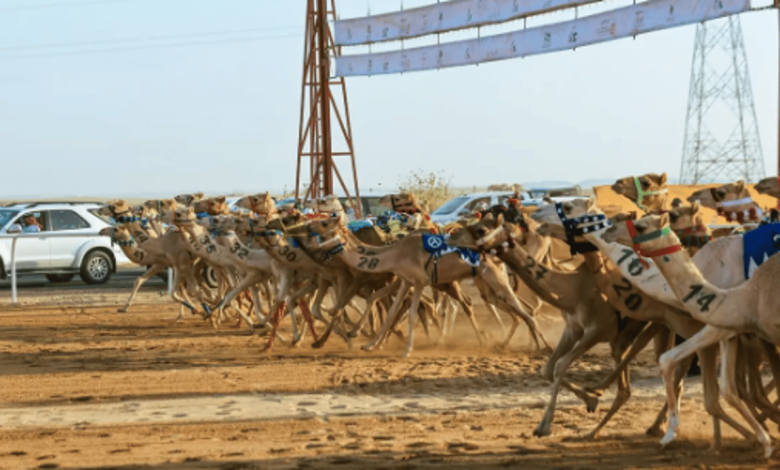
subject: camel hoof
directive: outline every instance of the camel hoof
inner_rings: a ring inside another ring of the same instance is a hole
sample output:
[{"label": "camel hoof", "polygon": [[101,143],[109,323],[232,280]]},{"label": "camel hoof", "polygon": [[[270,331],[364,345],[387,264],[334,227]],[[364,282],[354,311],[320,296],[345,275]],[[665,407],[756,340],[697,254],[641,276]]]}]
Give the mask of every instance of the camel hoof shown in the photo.
[{"label": "camel hoof", "polygon": [[552,434],[551,430],[549,426],[544,426],[540,424],[534,431],[533,434],[536,437],[544,437],[549,436]]},{"label": "camel hoof", "polygon": [[765,446],[764,453],[764,457],[765,459],[769,459],[772,456],[773,452],[773,448],[770,446]]},{"label": "camel hoof", "polygon": [[646,429],[645,433],[646,435],[652,437],[659,437],[663,435],[664,435],[665,431],[662,427],[658,426],[652,426]]},{"label": "camel hoof", "polygon": [[667,432],[664,437],[660,440],[660,443],[662,447],[666,447],[668,445],[676,439],[676,433],[667,431]]},{"label": "camel hoof", "polygon": [[128,308],[124,307],[126,308],[121,308],[116,311],[119,313],[127,313],[128,309]]},{"label": "camel hoof", "polygon": [[586,409],[588,413],[594,413],[596,410],[598,406],[599,400],[597,396],[595,397],[589,397],[586,401]]},{"label": "camel hoof", "polygon": [[352,330],[347,333],[347,336],[350,338],[355,338],[359,335],[359,331]]}]

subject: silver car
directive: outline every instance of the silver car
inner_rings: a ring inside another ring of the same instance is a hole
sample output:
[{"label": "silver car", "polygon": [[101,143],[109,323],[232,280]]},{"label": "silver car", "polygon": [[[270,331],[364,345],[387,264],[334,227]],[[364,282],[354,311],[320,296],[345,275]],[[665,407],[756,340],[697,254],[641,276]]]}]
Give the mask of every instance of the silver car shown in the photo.
[{"label": "silver car", "polygon": [[[98,215],[100,204],[79,202],[66,203],[58,202],[35,202],[0,207],[0,250],[0,278],[10,277],[12,239],[4,236],[21,229],[24,236],[17,240],[15,254],[17,275],[42,274],[51,282],[69,282],[77,273],[88,284],[101,284],[107,282],[118,264],[130,263],[118,246],[112,246],[110,238],[97,235],[100,230],[113,222]],[[32,215],[40,228],[40,232],[26,233],[24,218]],[[59,234],[78,235],[64,237]]]}]

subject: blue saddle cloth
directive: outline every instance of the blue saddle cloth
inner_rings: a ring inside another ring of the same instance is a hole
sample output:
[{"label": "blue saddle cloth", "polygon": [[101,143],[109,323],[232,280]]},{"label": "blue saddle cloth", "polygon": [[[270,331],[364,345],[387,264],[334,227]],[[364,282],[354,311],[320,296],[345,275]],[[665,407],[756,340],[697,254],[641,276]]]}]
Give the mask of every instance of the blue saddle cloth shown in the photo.
[{"label": "blue saddle cloth", "polygon": [[750,278],[756,269],[769,258],[780,251],[780,224],[766,224],[744,234],[743,237],[743,255],[745,278]]},{"label": "blue saddle cloth", "polygon": [[424,249],[434,257],[439,257],[456,251],[466,263],[475,267],[479,265],[480,257],[479,253],[471,249],[451,247],[447,245],[445,236],[441,235],[427,234],[422,234],[422,241]]},{"label": "blue saddle cloth", "polygon": [[353,221],[348,223],[347,228],[353,233],[368,227],[373,227],[373,225],[370,221],[366,220],[361,220],[357,221]]}]

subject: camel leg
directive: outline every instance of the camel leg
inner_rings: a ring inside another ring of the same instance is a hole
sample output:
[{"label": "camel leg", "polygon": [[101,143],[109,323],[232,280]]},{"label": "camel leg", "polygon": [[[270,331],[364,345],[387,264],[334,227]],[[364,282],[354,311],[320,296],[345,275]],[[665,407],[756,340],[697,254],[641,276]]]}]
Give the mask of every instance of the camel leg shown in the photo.
[{"label": "camel leg", "polygon": [[143,283],[155,275],[167,269],[167,265],[158,264],[154,264],[148,268],[147,271],[136,279],[133,289],[128,299],[123,307],[118,310],[119,313],[126,313],[133,301],[138,291]]},{"label": "camel leg", "polygon": [[417,319],[420,300],[424,288],[424,284],[418,283],[414,288],[412,296],[411,305],[409,309],[408,320],[409,325],[408,332],[407,345],[401,357],[407,358],[411,353],[413,348],[414,330]]},{"label": "camel leg", "polygon": [[647,345],[661,330],[666,328],[663,324],[655,323],[650,323],[636,338],[623,358],[616,366],[611,373],[598,384],[590,387],[585,387],[585,389],[593,393],[600,393],[608,388],[611,384],[617,380],[622,372],[629,364]]},{"label": "camel leg", "polygon": [[598,433],[607,423],[618,410],[627,402],[631,395],[630,374],[628,367],[624,367],[620,372],[617,382],[617,393],[610,408],[599,424],[588,434],[584,438],[590,440],[594,439]]},{"label": "camel leg", "polygon": [[385,286],[378,290],[372,292],[368,297],[366,307],[356,325],[347,335],[351,338],[357,337],[361,332],[367,321],[372,318],[373,308],[374,305],[395,290],[401,285],[401,280],[396,278],[393,282]]},{"label": "camel leg", "polygon": [[721,388],[728,403],[737,410],[754,431],[758,440],[764,448],[764,456],[768,459],[773,452],[770,437],[766,431],[751,413],[739,397],[737,393],[735,381],[736,368],[738,359],[738,339],[732,337],[721,342],[721,357],[722,361],[721,372]]},{"label": "camel leg", "polygon": [[581,337],[575,342],[574,346],[555,362],[553,373],[553,385],[550,399],[542,420],[539,425],[534,431],[534,436],[542,437],[550,435],[552,431],[551,426],[557,401],[557,397],[564,380],[562,378],[573,360],[579,357],[599,342],[599,335],[603,332],[598,328],[591,328],[585,330]]},{"label": "camel leg", "polygon": [[[629,321],[626,326],[611,342],[612,357],[616,364],[616,369],[622,362],[624,357],[628,355],[630,348],[635,342],[637,335],[650,328],[652,324],[638,321]],[[622,368],[617,381],[617,392],[610,408],[600,422],[585,438],[589,440],[594,439],[597,434],[630,398],[631,394],[630,374],[627,366]]]},{"label": "camel leg", "polygon": [[411,287],[410,283],[404,280],[400,280],[401,283],[394,300],[391,309],[380,328],[380,330],[371,342],[361,347],[363,350],[370,351],[374,349],[384,338],[389,332],[400,314],[400,308],[405,298]]},{"label": "camel leg", "polygon": [[666,433],[660,442],[663,447],[676,439],[679,422],[679,398],[674,377],[677,363],[693,354],[698,350],[732,337],[737,334],[732,331],[706,325],[700,331],[683,343],[662,354],[659,359],[659,365],[665,385],[669,417]]},{"label": "camel leg", "polygon": [[508,304],[512,308],[511,312],[520,317],[528,326],[537,349],[542,349],[541,342],[545,348],[550,348],[549,344],[538,326],[534,317],[527,312],[520,303],[509,285],[507,278],[499,275],[499,270],[486,268],[482,269],[479,276],[491,287],[497,297]]}]

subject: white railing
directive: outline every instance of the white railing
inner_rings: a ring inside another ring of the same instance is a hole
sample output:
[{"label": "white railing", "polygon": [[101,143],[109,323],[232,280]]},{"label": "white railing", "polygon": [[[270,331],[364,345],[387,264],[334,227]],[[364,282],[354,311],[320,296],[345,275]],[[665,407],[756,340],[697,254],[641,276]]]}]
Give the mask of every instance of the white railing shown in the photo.
[{"label": "white railing", "polygon": [[[105,236],[94,233],[78,233],[36,232],[22,232],[11,234],[0,234],[0,239],[12,239],[10,259],[11,275],[12,306],[18,304],[17,291],[17,276],[15,251],[17,242],[20,238],[37,238],[41,239],[52,238],[68,238],[101,237]],[[168,272],[168,288],[170,294],[172,290],[172,271],[169,267]]]}]

